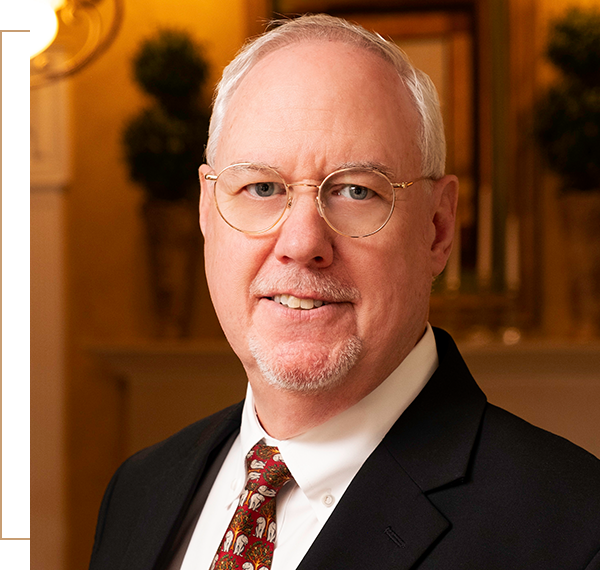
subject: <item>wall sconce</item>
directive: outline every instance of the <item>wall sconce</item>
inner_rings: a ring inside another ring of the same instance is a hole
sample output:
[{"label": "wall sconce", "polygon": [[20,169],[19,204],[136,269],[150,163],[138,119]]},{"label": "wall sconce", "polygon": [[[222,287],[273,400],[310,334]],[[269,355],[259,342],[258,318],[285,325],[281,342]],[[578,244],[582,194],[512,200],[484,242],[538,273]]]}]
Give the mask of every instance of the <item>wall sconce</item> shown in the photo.
[{"label": "wall sconce", "polygon": [[35,15],[36,25],[31,27],[32,35],[32,46],[30,56],[30,83],[33,88],[42,86],[56,80],[76,73],[98,57],[110,46],[116,37],[120,28],[123,16],[123,0],[19,0]]}]

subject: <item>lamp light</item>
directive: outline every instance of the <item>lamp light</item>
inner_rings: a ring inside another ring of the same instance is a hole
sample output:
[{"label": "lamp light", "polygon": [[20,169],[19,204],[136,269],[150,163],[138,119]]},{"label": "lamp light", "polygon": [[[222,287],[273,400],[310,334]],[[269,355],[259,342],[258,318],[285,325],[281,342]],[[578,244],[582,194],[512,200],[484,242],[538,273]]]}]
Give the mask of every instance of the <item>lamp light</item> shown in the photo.
[{"label": "lamp light", "polygon": [[[112,44],[119,31],[123,16],[123,0],[20,0],[16,4],[29,5],[30,14],[46,18],[49,23],[51,15],[55,23],[55,34],[50,37],[48,33],[45,46],[41,44],[37,52],[33,52],[30,61],[30,85],[35,88],[76,73],[98,57]],[[50,16],[47,11],[53,12]]]},{"label": "lamp light", "polygon": [[21,8],[28,9],[31,18],[29,39],[30,47],[30,59],[31,59],[47,48],[54,40],[58,31],[58,20],[55,13],[50,4],[43,0],[22,0]]}]

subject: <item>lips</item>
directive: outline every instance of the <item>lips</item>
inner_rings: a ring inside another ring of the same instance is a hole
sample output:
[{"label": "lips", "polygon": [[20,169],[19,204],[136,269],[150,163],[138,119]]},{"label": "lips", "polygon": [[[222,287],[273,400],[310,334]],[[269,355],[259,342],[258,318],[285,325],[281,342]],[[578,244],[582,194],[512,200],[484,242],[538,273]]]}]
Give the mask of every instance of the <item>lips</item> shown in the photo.
[{"label": "lips", "polygon": [[268,300],[284,307],[294,309],[300,312],[314,310],[330,305],[353,304],[359,302],[361,295],[358,289],[343,282],[339,279],[321,272],[305,269],[301,271],[293,267],[284,266],[278,268],[276,275],[258,275],[252,282],[250,288],[250,295],[256,299]]},{"label": "lips", "polygon": [[320,307],[326,304],[324,301],[310,298],[299,298],[292,295],[284,294],[277,294],[272,297],[273,301],[289,308],[303,310],[309,310]]}]

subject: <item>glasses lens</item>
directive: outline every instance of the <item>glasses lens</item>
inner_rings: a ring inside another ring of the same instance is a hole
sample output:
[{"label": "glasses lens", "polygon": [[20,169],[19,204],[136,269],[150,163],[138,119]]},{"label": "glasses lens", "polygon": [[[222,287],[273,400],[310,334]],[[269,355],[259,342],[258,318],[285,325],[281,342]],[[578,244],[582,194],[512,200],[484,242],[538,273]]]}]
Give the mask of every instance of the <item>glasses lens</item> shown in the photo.
[{"label": "glasses lens", "polygon": [[323,209],[323,213],[329,224],[342,234],[353,237],[361,237],[374,233],[383,227],[391,215],[395,202],[394,190],[389,180],[382,174],[377,171],[367,170],[359,168],[351,168],[336,172],[326,178],[323,184],[320,198]]},{"label": "glasses lens", "polygon": [[215,183],[215,197],[218,210],[225,221],[234,228],[248,233],[258,233],[268,230],[277,223],[285,211],[287,200],[285,183],[277,172],[267,167],[249,164],[231,165],[222,171]]}]

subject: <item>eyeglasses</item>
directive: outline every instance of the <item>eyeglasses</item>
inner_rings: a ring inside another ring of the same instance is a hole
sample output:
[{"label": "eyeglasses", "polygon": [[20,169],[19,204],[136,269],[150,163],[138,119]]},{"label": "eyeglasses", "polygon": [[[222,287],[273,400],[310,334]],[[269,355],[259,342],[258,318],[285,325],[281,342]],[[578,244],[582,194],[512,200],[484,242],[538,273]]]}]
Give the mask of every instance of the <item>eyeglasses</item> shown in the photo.
[{"label": "eyeglasses", "polygon": [[260,234],[272,229],[284,216],[285,212],[293,206],[293,189],[300,186],[317,189],[316,204],[319,214],[332,229],[341,235],[354,238],[366,237],[380,231],[391,218],[397,199],[396,189],[405,189],[426,178],[421,178],[408,182],[392,183],[387,176],[378,170],[359,167],[343,168],[328,175],[320,185],[303,183],[286,183],[282,176],[271,167],[252,163],[238,163],[226,167],[218,174],[204,174],[205,180],[214,181],[214,195],[217,208],[224,221],[234,229],[249,234]]}]

